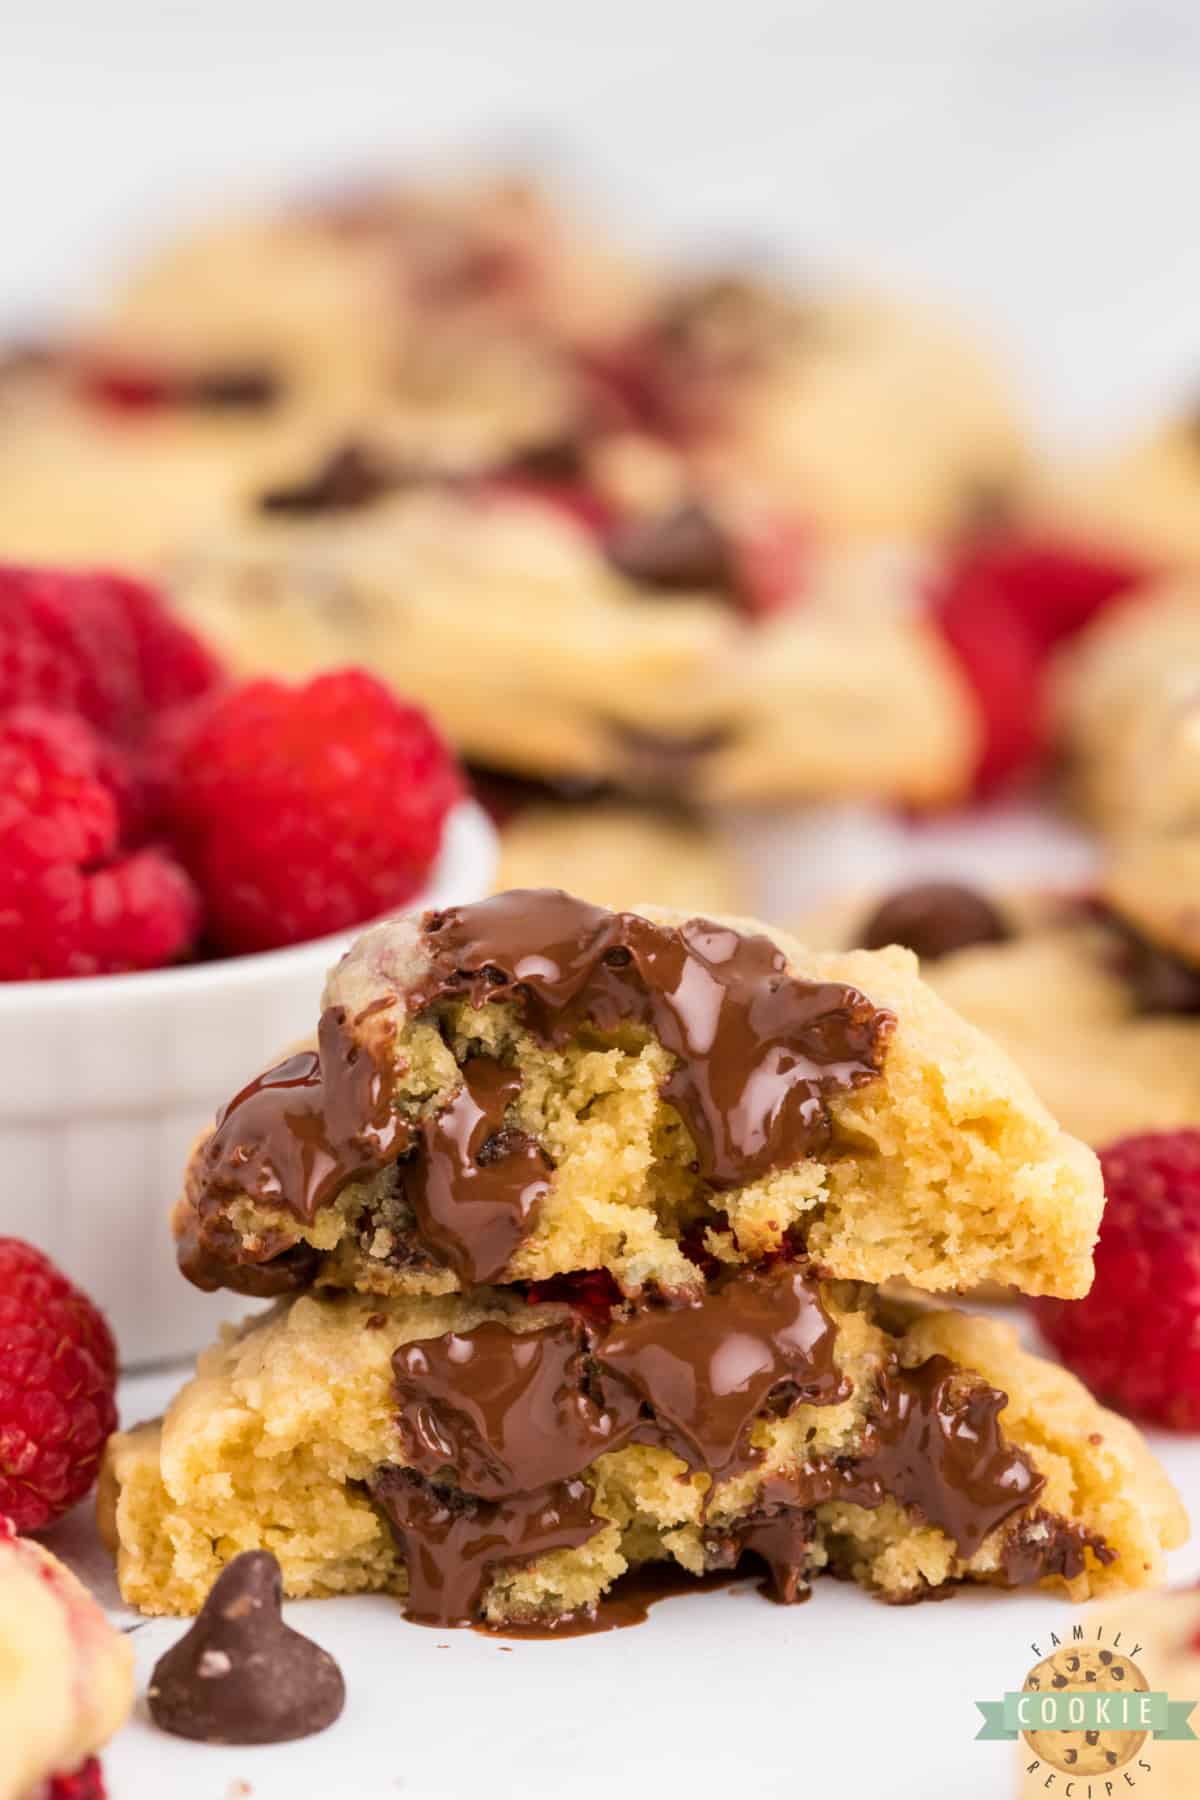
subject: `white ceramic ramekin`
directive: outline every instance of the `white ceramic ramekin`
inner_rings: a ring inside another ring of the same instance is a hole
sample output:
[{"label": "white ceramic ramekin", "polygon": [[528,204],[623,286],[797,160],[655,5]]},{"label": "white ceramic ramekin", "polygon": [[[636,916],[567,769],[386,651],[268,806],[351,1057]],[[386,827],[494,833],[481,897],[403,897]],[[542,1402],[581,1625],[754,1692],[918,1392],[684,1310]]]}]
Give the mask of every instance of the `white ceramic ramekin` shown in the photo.
[{"label": "white ceramic ramekin", "polygon": [[[177,1273],[167,1220],[191,1142],[223,1103],[286,1046],[314,1029],[324,974],[357,933],[350,932],[286,950],[182,968],[89,980],[0,984],[0,1235],[17,1235],[43,1248],[107,1312],[125,1366],[179,1358],[210,1341],[220,1320],[248,1309],[231,1294],[203,1295]],[[489,890],[496,866],[496,838],[486,815],[471,801],[454,811],[430,882],[413,906],[437,906],[477,899]]]}]

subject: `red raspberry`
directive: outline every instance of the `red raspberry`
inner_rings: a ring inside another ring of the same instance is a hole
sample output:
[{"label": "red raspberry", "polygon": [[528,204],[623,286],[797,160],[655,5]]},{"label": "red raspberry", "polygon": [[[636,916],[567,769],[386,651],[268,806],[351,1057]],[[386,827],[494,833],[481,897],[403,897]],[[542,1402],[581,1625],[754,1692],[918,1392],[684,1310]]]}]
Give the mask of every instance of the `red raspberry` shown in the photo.
[{"label": "red raspberry", "polygon": [[590,534],[599,536],[615,524],[618,514],[612,503],[581,480],[556,480],[503,472],[480,478],[475,487],[476,495],[485,503],[509,498],[543,505],[562,514]]},{"label": "red raspberry", "polygon": [[109,1328],[96,1307],[41,1252],[15,1238],[0,1238],[0,1511],[21,1531],[38,1530],[60,1517],[85,1496],[93,1484],[104,1444],[116,1425],[116,1350]]},{"label": "red raspberry", "polygon": [[105,754],[83,720],[30,707],[17,709],[0,723],[0,980],[40,979],[108,973],[157,966],[183,954],[199,929],[199,901],[186,874],[159,849],[143,849],[116,861],[119,805],[105,779]]},{"label": "red raspberry", "polygon": [[530,1284],[526,1296],[527,1304],[533,1305],[551,1302],[569,1305],[592,1323],[607,1323],[613,1309],[623,1298],[620,1288],[609,1271],[600,1269],[559,1274]]},{"label": "red raspberry", "polygon": [[1136,586],[1143,573],[1132,564],[1048,540],[985,537],[970,545],[948,572],[935,599],[935,614],[974,692],[982,714],[985,738],[976,784],[985,791],[1032,772],[1045,750],[1043,723],[1043,673],[1046,656],[1058,643],[1082,629],[1099,611]]},{"label": "red raspberry", "polygon": [[1145,572],[1129,561],[1050,539],[984,536],[966,550],[951,574],[951,590],[969,595],[973,605],[983,610],[1008,609],[1020,619],[1041,651],[1048,650],[1085,627],[1104,608],[1136,587],[1145,577]]},{"label": "red raspberry", "polygon": [[100,775],[97,741],[82,720],[33,707],[15,709],[0,725],[0,882],[5,872],[25,874],[63,863],[84,865],[99,861],[115,851],[118,833],[117,805]]},{"label": "red raspberry", "polygon": [[126,740],[138,736],[156,711],[214,688],[220,677],[219,665],[198,639],[171,616],[151,588],[117,575],[40,570],[0,565],[0,711],[17,705],[40,704],[75,712],[103,733]]},{"label": "red raspberry", "polygon": [[811,533],[793,520],[775,516],[761,521],[752,529],[741,534],[733,543],[740,598],[745,610],[753,617],[766,617],[792,608],[801,599],[806,572],[811,560],[813,546]]},{"label": "red raspberry", "polygon": [[107,1793],[99,1760],[92,1756],[71,1774],[53,1776],[45,1789],[44,1800],[107,1800]]},{"label": "red raspberry", "polygon": [[1095,1257],[1096,1277],[1088,1297],[1077,1301],[1041,1300],[1034,1305],[1042,1332],[1063,1359],[1101,1398],[1132,1414],[1180,1430],[1200,1430],[1200,1130],[1183,1130],[1128,1137],[1101,1153],[1107,1200]]},{"label": "red raspberry", "polygon": [[300,942],[364,922],[401,905],[420,889],[439,848],[445,817],[461,792],[461,779],[447,747],[424,713],[400,701],[382,684],[361,670],[326,673],[300,688],[260,679],[229,691],[202,709],[177,758],[174,809],[183,853],[204,892],[215,937],[227,952],[247,952]]},{"label": "red raspberry", "polygon": [[1041,656],[1029,631],[1017,614],[1006,607],[979,606],[968,588],[951,588],[938,607],[937,620],[979,707],[983,732],[983,744],[975,774],[976,787],[985,792],[1028,774],[1036,767],[1044,748]]}]

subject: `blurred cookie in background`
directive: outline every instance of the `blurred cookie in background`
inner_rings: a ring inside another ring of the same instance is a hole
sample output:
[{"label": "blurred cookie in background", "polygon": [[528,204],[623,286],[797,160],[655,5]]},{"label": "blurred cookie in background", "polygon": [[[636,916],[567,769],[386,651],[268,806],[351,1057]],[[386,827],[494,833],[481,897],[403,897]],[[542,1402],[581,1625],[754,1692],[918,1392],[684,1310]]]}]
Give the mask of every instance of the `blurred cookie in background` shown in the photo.
[{"label": "blurred cookie in background", "polygon": [[389,409],[417,447],[449,449],[456,441],[472,455],[493,454],[574,425],[584,403],[586,354],[627,338],[650,308],[653,285],[635,257],[528,178],[500,174],[429,183],[378,180],[200,229],[150,257],[92,322],[92,335],[112,352],[186,369],[218,363],[268,367],[287,390],[336,407]]},{"label": "blurred cookie in background", "polygon": [[797,935],[818,948],[876,947],[901,942],[920,955],[922,975],[946,1002],[1003,1047],[1023,1070],[1047,1107],[1066,1129],[1097,1147],[1137,1131],[1200,1125],[1200,950],[1168,947],[1155,932],[1144,894],[1138,906],[1118,866],[1104,875],[1092,899],[1046,894],[993,897],[956,882],[928,882],[879,897],[857,896],[829,905],[802,921]]},{"label": "blurred cookie in background", "polygon": [[1054,718],[1071,796],[1085,816],[1107,833],[1200,831],[1200,579],[1178,578],[1148,585],[1103,615],[1061,655],[1052,691]]},{"label": "blurred cookie in background", "polygon": [[66,344],[0,349],[0,558],[12,561],[99,562],[149,574],[209,517],[238,502],[303,453],[311,423],[285,397],[265,370],[214,364],[179,377],[146,365],[119,364]]},{"label": "blurred cookie in background", "polygon": [[832,536],[901,536],[925,541],[953,536],[984,518],[1006,516],[1021,506],[1029,465],[1024,431],[1007,377],[984,348],[938,312],[833,283],[804,285],[736,270],[683,280],[665,294],[638,347],[637,386],[649,417],[705,467],[746,478]]},{"label": "blurred cookie in background", "polygon": [[1121,445],[1081,457],[1073,465],[1051,470],[1040,505],[1059,527],[1084,540],[1136,555],[1159,567],[1200,565],[1200,402],[1180,412]]},{"label": "blurred cookie in background", "polygon": [[637,501],[616,498],[613,456],[594,467],[586,446],[529,472],[529,458],[463,477],[413,467],[366,442],[338,446],[321,462],[236,509],[167,566],[166,581],[183,616],[235,666],[299,676],[349,659],[395,681],[429,705],[467,759],[556,784],[580,780],[643,796],[724,804],[858,796],[921,808],[967,797],[980,759],[979,707],[963,664],[936,621],[922,570],[911,558],[815,548],[800,528],[743,497],[688,491],[653,510],[670,474],[663,461],[618,464],[626,495],[645,471]]},{"label": "blurred cookie in background", "polygon": [[699,915],[744,911],[749,883],[727,838],[716,823],[686,809],[639,803],[611,795],[572,800],[533,785],[483,778],[476,779],[476,792],[486,805],[502,798],[494,813],[500,832],[500,859],[495,890],[557,886],[614,910],[629,910],[646,901]]}]

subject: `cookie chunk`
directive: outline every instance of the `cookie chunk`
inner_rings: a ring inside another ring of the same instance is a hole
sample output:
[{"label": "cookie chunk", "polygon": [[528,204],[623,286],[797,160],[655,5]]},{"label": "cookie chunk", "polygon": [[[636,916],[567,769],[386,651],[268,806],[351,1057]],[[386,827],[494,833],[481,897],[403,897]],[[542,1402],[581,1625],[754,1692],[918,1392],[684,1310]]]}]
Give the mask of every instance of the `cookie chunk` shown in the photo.
[{"label": "cookie chunk", "polygon": [[55,1775],[70,1776],[102,1747],[124,1722],[133,1700],[133,1655],[131,1643],[110,1627],[97,1603],[71,1572],[41,1545],[18,1536],[0,1519],[0,1757],[0,1795],[5,1800],[27,1800]]},{"label": "cookie chunk", "polygon": [[818,955],[752,921],[698,919],[664,912],[612,913],[554,890],[533,890],[371,929],[329,976],[317,1047],[294,1055],[239,1093],[195,1151],[175,1217],[181,1267],[197,1285],[273,1295],[316,1284],[384,1294],[437,1294],[602,1268],[630,1295],[694,1293],[707,1257],[738,1267],[800,1246],[839,1277],[947,1288],[992,1279],[1066,1297],[1086,1292],[1102,1195],[1095,1157],[1054,1125],[1012,1063],[928,991],[905,952]]},{"label": "cookie chunk", "polygon": [[1088,901],[1045,894],[997,899],[943,883],[835,903],[800,927],[811,941],[836,946],[882,942],[881,932],[921,951],[921,976],[948,1005],[1005,1050],[1024,1072],[1047,1107],[1069,1132],[1098,1147],[1138,1131],[1200,1125],[1200,959],[1186,893],[1172,883],[1191,859],[1164,846],[1160,854],[1118,856],[1102,875],[1096,896]]},{"label": "cookie chunk", "polygon": [[384,1589],[404,1594],[409,1615],[427,1622],[514,1624],[591,1615],[607,1590],[630,1566],[670,1559],[697,1575],[757,1555],[781,1598],[798,1599],[818,1572],[844,1573],[891,1601],[914,1600],[961,1581],[1063,1588],[1077,1598],[1108,1586],[1152,1581],[1185,1528],[1179,1502],[1132,1427],[1100,1410],[1071,1375],[1023,1354],[1009,1330],[961,1315],[902,1308],[861,1285],[825,1280],[807,1259],[717,1273],[689,1300],[624,1302],[615,1288],[565,1284],[558,1299],[496,1288],[438,1297],[299,1296],[208,1351],[163,1419],[112,1441],[100,1506],[127,1600],[150,1612],[194,1611],[227,1558],[248,1547],[277,1555],[287,1592],[300,1595]]}]

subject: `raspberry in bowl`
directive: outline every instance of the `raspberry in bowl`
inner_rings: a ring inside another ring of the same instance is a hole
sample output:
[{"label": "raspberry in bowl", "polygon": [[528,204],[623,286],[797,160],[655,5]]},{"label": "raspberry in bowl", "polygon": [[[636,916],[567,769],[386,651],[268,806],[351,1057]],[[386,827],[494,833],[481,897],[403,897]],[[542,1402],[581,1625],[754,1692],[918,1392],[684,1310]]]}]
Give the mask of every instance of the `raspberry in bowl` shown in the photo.
[{"label": "raspberry in bowl", "polygon": [[0,1146],[9,1174],[0,1208],[0,1233],[23,1237],[51,1254],[99,1303],[112,1323],[124,1363],[183,1355],[212,1333],[215,1301],[178,1295],[166,1219],[184,1153],[238,1077],[307,1029],[325,973],[363,922],[401,906],[442,905],[482,896],[495,869],[495,836],[483,811],[467,798],[453,758],[423,713],[360,670],[331,671],[302,686],[227,682],[203,644],[171,618],[151,590],[119,577],[0,568]]}]

